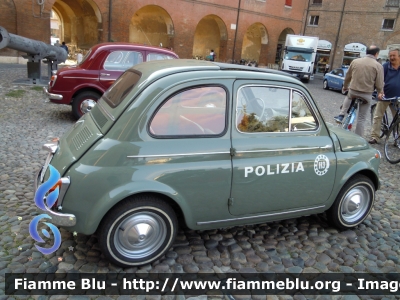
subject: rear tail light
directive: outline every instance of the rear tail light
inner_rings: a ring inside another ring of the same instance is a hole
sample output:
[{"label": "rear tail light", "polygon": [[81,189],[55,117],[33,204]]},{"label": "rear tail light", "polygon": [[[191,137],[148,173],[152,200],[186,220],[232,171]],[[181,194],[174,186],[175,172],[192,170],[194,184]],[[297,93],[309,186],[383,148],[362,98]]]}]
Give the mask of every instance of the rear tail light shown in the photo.
[{"label": "rear tail light", "polygon": [[352,128],[352,124],[349,124],[348,126],[348,130],[351,130]]},{"label": "rear tail light", "polygon": [[52,75],[52,76],[49,83],[50,87],[53,87],[57,79],[57,75]]}]

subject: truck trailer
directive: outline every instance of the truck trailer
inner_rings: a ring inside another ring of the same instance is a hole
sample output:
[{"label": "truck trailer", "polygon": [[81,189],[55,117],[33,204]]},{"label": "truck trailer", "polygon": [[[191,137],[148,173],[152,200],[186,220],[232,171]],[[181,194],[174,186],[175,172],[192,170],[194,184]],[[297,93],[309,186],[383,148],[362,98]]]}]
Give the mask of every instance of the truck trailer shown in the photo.
[{"label": "truck trailer", "polygon": [[313,79],[315,61],[318,43],[319,38],[309,36],[293,35],[287,34],[286,39],[285,46],[283,50],[282,61],[281,66],[281,70],[290,74],[295,77],[298,77],[301,81],[307,82]]}]

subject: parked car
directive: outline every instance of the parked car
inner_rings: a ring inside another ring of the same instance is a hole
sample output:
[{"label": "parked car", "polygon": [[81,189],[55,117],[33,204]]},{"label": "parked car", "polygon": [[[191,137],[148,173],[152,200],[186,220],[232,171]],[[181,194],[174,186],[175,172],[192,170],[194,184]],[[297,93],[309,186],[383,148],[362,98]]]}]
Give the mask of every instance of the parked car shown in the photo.
[{"label": "parked car", "polygon": [[61,179],[56,182],[60,190],[56,203],[45,212],[52,217],[52,222],[74,232],[90,235],[97,231],[101,249],[111,262],[122,266],[135,266],[149,263],[158,259],[172,246],[179,224],[195,230],[201,230],[259,223],[326,212],[334,225],[341,229],[351,228],[363,222],[372,208],[379,184],[378,171],[381,155],[361,137],[325,122],[308,89],[299,80],[279,71],[195,60],[172,60],[140,64],[126,71],[106,92],[93,109],[82,117],[64,136],[45,145],[50,154],[36,181],[36,186],[49,179],[49,169],[59,172]]},{"label": "parked car", "polygon": [[42,89],[52,103],[71,105],[73,114],[76,119],[80,118],[84,114],[91,110],[96,103],[103,94],[125,70],[135,65],[143,62],[155,60],[174,59],[180,58],[172,51],[162,48],[126,43],[104,43],[93,46],[78,65],[65,67],[59,70],[52,76],[48,86]]},{"label": "parked car", "polygon": [[328,73],[326,73],[323,79],[323,88],[326,89],[331,89],[340,91],[343,95],[347,94],[347,90],[344,94],[342,91],[342,89],[344,81],[348,68],[342,67],[343,68],[339,68],[335,69]]}]

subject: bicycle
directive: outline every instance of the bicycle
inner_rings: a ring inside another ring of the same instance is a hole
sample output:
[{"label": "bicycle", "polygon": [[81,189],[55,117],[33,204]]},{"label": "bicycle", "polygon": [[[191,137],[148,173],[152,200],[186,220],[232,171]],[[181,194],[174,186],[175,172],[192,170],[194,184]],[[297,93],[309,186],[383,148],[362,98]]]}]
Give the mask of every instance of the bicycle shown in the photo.
[{"label": "bicycle", "polygon": [[386,134],[386,137],[384,147],[385,156],[388,161],[392,164],[396,164],[400,162],[400,130],[399,126],[400,122],[400,109],[399,107],[400,97],[389,98],[383,99],[383,101],[390,101],[395,104],[396,114],[395,114]]},{"label": "bicycle", "polygon": [[359,103],[365,103],[365,100],[361,98],[357,97],[356,98],[352,98],[351,103],[347,111],[347,115],[345,119],[341,122],[342,126],[342,128],[351,132],[352,126],[357,116],[357,110]]}]

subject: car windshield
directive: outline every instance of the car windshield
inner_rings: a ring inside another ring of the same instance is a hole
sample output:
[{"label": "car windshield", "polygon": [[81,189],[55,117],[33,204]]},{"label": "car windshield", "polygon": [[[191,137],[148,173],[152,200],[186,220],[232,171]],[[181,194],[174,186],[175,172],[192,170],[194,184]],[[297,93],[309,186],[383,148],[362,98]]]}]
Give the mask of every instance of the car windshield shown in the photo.
[{"label": "car windshield", "polygon": [[103,98],[107,103],[110,107],[114,108],[118,106],[129,92],[133,89],[141,77],[141,73],[137,71],[133,72],[134,71],[127,71],[122,74],[106,92],[103,96]]},{"label": "car windshield", "polygon": [[288,51],[287,53],[286,51],[285,58],[286,60],[290,60],[306,62],[310,62],[311,60],[311,53],[307,53],[292,51]]}]

